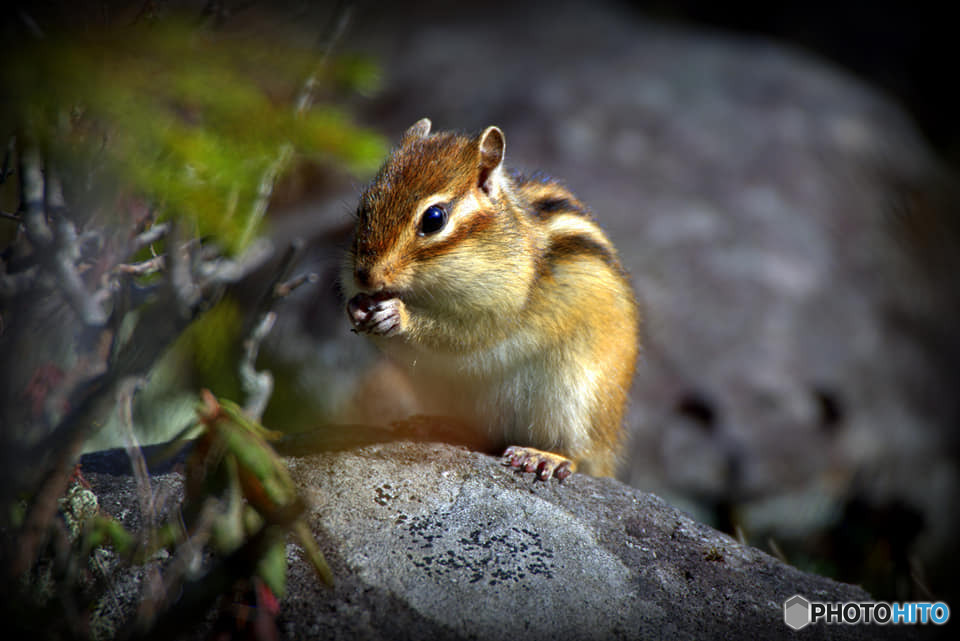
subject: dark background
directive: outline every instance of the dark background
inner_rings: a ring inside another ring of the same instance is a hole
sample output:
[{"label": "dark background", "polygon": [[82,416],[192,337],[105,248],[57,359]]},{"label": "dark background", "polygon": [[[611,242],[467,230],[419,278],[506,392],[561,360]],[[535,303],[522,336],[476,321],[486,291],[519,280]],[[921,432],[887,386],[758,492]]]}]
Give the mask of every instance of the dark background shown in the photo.
[{"label": "dark background", "polygon": [[854,2],[720,2],[643,0],[625,3],[638,11],[670,21],[717,28],[742,34],[768,37],[800,47],[841,65],[892,96],[909,111],[933,147],[954,167],[960,166],[960,93],[956,89],[956,65],[960,58],[956,44],[956,22],[948,17],[950,3],[905,2],[858,3]]}]

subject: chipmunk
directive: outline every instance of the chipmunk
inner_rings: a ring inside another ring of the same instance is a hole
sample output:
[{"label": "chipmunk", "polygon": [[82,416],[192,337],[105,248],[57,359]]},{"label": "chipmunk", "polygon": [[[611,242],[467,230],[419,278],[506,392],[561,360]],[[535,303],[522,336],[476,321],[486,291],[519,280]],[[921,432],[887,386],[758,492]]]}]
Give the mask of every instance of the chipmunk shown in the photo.
[{"label": "chipmunk", "polygon": [[501,130],[493,125],[474,138],[447,132],[430,133],[431,121],[425,118],[411,126],[359,200],[354,240],[343,270],[342,285],[348,298],[347,313],[356,331],[370,336],[392,359],[406,367],[425,415],[453,417],[486,437],[492,446],[505,447],[504,462],[547,481],[552,475],[562,480],[578,468],[592,475],[612,476],[622,444],[622,421],[638,351],[638,305],[616,250],[580,201],[560,183],[546,177],[528,177],[504,168],[505,138]]}]

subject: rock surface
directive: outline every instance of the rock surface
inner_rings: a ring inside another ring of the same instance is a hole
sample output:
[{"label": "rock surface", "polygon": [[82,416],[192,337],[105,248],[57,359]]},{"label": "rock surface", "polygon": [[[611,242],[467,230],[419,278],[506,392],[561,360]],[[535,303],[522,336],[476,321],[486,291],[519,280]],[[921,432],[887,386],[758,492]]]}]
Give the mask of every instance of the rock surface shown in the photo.
[{"label": "rock surface", "polygon": [[[794,633],[783,622],[783,602],[796,593],[820,601],[868,600],[864,590],[800,571],[697,522],[654,496],[610,480],[574,475],[562,483],[538,483],[503,466],[494,458],[445,445],[402,442],[288,459],[294,480],[312,505],[308,518],[334,571],[337,583],[332,590],[321,585],[295,544],[288,544],[288,591],[277,622],[282,639],[637,639],[782,638]],[[132,476],[104,473],[112,456],[114,472],[126,465],[122,451],[85,458],[84,469],[105,508],[127,523],[137,521],[137,494]],[[811,625],[795,638],[902,638],[903,628]],[[178,477],[171,472],[157,481],[168,493]]]}]

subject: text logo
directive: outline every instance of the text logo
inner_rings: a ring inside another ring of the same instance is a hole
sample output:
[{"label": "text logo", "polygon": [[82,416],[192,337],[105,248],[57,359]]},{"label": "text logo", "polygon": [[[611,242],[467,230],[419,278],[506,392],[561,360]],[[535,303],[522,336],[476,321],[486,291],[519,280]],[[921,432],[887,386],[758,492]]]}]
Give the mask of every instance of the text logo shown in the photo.
[{"label": "text logo", "polygon": [[798,630],[808,625],[811,621],[811,606],[810,602],[800,595],[795,595],[787,600],[784,604],[784,619],[787,625],[793,629]]},{"label": "text logo", "polygon": [[812,602],[800,595],[795,595],[784,601],[784,621],[791,629],[798,630],[812,623],[839,624],[931,624],[941,625],[949,621],[950,609],[944,602],[909,602],[905,603],[863,602],[832,603]]}]

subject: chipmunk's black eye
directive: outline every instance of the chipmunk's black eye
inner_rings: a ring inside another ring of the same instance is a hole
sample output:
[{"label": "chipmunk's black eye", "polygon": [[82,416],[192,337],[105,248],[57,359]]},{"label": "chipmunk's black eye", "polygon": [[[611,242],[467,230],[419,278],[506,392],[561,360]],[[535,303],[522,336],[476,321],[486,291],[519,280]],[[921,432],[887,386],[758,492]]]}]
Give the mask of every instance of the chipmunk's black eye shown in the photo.
[{"label": "chipmunk's black eye", "polygon": [[447,213],[444,208],[438,205],[432,205],[424,211],[420,224],[420,235],[426,235],[435,233],[441,230],[445,225],[447,221]]}]

